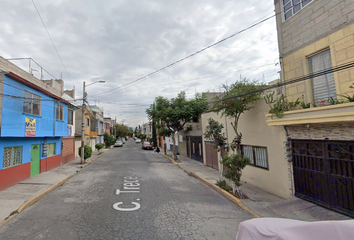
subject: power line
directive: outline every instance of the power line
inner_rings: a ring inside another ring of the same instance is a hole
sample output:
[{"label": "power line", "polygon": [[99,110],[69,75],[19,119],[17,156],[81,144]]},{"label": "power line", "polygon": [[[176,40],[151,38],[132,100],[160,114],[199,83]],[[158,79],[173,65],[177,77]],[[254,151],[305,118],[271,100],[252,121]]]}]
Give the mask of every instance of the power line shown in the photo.
[{"label": "power line", "polygon": [[[154,88],[159,88],[167,86],[171,86],[172,84],[189,82],[191,81],[195,81],[207,78],[211,78],[217,76],[223,75],[230,74],[247,70],[260,69],[264,67],[270,66],[275,64],[271,63],[273,64],[266,64],[259,66],[248,68],[232,71],[227,72],[223,72],[215,74],[203,76],[196,78],[190,79],[183,81],[179,81],[171,82],[164,84],[155,85],[150,87],[147,87],[136,89],[133,90],[142,90]],[[121,89],[117,92],[121,92],[124,90],[122,89]],[[99,102],[103,102],[105,101],[101,101]],[[95,100],[90,100],[93,101]],[[109,103],[108,101],[107,103]]]},{"label": "power line", "polygon": [[68,72],[60,55],[51,37],[43,20],[34,2],[34,0],[32,0],[32,2],[42,23],[48,35],[55,50],[65,70],[71,81],[72,81],[72,80]]},{"label": "power line", "polygon": [[198,106],[220,102],[230,100],[235,98],[244,97],[251,94],[261,93],[268,90],[279,87],[300,82],[311,79],[331,73],[332,73],[348,69],[354,67],[354,61],[351,61],[351,62],[322,70],[300,77],[288,80],[284,83],[278,83],[267,86],[258,90],[252,91],[247,93],[231,96],[220,100],[212,101],[207,103],[197,104],[191,106],[185,107],[182,109],[191,108],[195,106]]},{"label": "power line", "polygon": [[183,61],[200,53],[223,42],[236,36],[260,24],[272,18],[278,14],[275,14],[273,15],[255,23],[246,28],[243,29],[231,35],[201,49],[193,53],[174,62],[162,68],[137,79],[127,83],[121,86],[117,87],[105,92],[95,95],[96,96],[97,96],[111,92],[115,90],[132,84],[152,76],[173,66]]}]

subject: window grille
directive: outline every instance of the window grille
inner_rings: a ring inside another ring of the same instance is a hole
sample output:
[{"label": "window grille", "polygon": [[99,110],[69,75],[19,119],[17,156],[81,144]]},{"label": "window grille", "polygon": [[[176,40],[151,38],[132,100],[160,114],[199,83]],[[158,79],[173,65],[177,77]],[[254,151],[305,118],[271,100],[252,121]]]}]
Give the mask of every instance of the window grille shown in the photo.
[{"label": "window grille", "polygon": [[[333,73],[329,72],[327,74],[315,77],[311,79],[312,83],[312,87],[313,99],[315,105],[322,101],[326,101],[331,97],[335,99],[337,95],[336,94],[336,90]],[[321,72],[321,71],[330,69],[332,66],[330,53],[329,49],[328,49],[321,52],[311,56],[308,59],[310,74]]]},{"label": "window grille", "polygon": [[48,143],[48,153],[47,157],[55,156],[56,154],[56,143]]},{"label": "window grille", "polygon": [[3,161],[3,169],[19,165],[23,164],[22,163],[22,146],[18,146],[16,147],[6,147],[4,148]]},{"label": "window grille", "polygon": [[266,147],[252,146],[246,145],[242,145],[241,147],[242,151],[242,155],[245,157],[248,157],[250,160],[250,165],[252,165],[260,168],[269,169],[268,162],[267,152],[267,148]]}]

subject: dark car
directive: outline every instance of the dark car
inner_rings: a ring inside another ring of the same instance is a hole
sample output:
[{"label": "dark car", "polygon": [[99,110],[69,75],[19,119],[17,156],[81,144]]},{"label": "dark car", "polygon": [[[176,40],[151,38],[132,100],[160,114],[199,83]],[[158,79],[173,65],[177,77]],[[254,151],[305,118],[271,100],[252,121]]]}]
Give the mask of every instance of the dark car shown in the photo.
[{"label": "dark car", "polygon": [[153,146],[149,143],[151,142],[144,142],[142,145],[142,149],[145,150],[153,150]]}]

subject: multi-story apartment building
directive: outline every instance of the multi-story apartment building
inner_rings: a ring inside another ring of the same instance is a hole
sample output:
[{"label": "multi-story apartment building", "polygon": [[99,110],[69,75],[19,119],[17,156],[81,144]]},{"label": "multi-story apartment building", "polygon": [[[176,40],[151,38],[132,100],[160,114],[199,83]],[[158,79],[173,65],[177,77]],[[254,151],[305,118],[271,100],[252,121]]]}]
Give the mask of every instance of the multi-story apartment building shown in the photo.
[{"label": "multi-story apartment building", "polygon": [[41,81],[0,56],[0,132],[0,190],[4,189],[13,185],[30,177],[49,170],[61,165],[61,151],[62,149],[61,138],[68,136],[68,107],[73,105],[61,97],[63,93],[63,81],[59,80]]},{"label": "multi-story apartment building", "polygon": [[269,126],[283,126],[291,139],[292,151],[291,159],[292,165],[290,179],[293,183],[295,195],[305,199],[354,217],[354,101],[354,1],[312,0],[295,1],[289,0],[274,0],[277,24],[280,60],[282,68],[282,82],[284,86],[284,94],[288,103],[298,100],[302,101],[302,109],[285,112],[282,118],[277,118],[269,115],[267,122]]}]

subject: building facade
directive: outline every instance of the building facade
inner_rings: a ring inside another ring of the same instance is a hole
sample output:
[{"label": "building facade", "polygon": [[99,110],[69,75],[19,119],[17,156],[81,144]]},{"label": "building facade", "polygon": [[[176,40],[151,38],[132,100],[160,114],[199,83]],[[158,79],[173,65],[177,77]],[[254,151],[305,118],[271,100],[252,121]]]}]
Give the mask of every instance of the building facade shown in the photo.
[{"label": "building facade", "polygon": [[354,216],[354,137],[353,133],[354,115],[354,105],[353,101],[354,87],[354,7],[353,1],[312,0],[302,1],[296,4],[289,0],[274,0],[275,4],[279,49],[282,71],[282,80],[285,96],[288,102],[295,102],[298,98],[304,103],[302,108],[292,111],[285,112],[281,118],[274,118],[268,114],[267,122],[269,126],[283,126],[287,131],[291,140],[292,151],[291,158],[294,183],[294,192],[296,196],[348,215]]},{"label": "building facade", "polygon": [[69,102],[62,98],[62,81],[51,81],[60,88],[55,88],[36,78],[4,59],[0,57],[0,67],[1,71],[0,76],[0,91],[2,95],[0,98],[0,103],[1,109],[0,114],[1,118],[0,122],[1,130],[0,137],[0,179],[0,190],[7,188],[30,177],[52,169],[61,165],[61,148],[62,150],[61,137],[68,137],[68,106],[72,106]]}]

